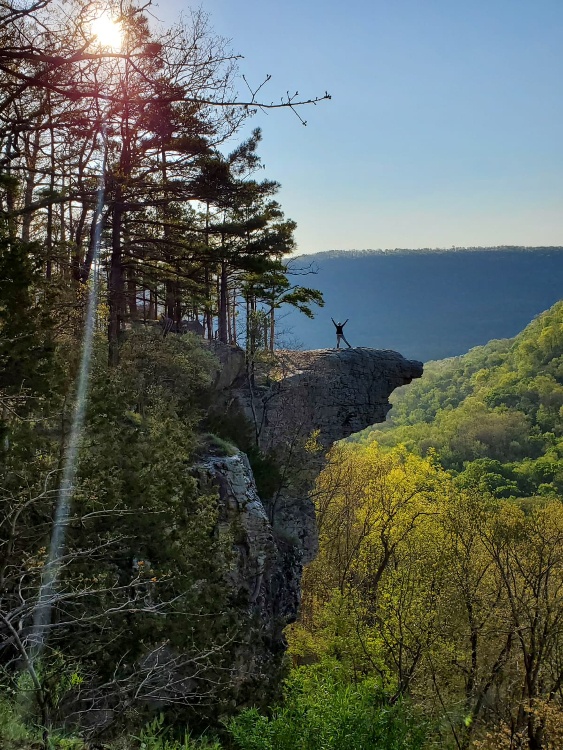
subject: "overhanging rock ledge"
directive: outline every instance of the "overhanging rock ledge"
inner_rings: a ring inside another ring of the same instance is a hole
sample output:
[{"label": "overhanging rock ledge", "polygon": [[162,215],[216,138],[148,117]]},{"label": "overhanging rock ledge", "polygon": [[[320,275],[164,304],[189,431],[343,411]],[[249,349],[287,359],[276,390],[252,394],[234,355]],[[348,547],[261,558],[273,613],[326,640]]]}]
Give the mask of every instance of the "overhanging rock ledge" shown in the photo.
[{"label": "overhanging rock ledge", "polygon": [[235,392],[248,417],[257,421],[261,448],[266,451],[278,449],[284,441],[294,441],[297,434],[306,435],[318,430],[318,439],[326,448],[337,441],[376,423],[383,422],[391,406],[388,400],[393,390],[422,376],[423,366],[420,361],[408,360],[395,351],[366,348],[350,348],[276,352],[277,364],[270,372],[269,378],[251,389],[245,382]]},{"label": "overhanging rock ledge", "polygon": [[254,376],[245,369],[243,351],[214,342],[212,346],[222,365],[217,373],[216,386],[223,416],[232,409],[241,410],[253,425],[261,450],[276,455],[281,466],[290,466],[290,471],[282,471],[283,482],[271,498],[259,497],[247,458],[242,452],[232,457],[209,456],[196,471],[200,485],[218,492],[218,533],[232,538],[232,557],[228,575],[228,584],[243,620],[247,622],[245,637],[239,642],[233,674],[237,686],[235,701],[244,702],[249,694],[255,702],[278,682],[285,649],[284,628],[297,618],[300,599],[300,583],[303,565],[315,558],[319,546],[314,506],[309,496],[311,485],[323,462],[323,451],[311,453],[304,448],[308,439],[314,432],[317,442],[326,450],[334,442],[383,420],[390,408],[388,399],[393,390],[422,376],[422,363],[405,359],[394,351],[359,348],[341,350],[277,351],[274,362],[256,369]]}]

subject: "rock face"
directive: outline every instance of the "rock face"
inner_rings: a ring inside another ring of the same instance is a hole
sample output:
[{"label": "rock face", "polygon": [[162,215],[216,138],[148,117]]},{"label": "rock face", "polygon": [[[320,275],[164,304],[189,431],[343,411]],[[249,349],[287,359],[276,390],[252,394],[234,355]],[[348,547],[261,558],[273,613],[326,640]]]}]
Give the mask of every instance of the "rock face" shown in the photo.
[{"label": "rock face", "polygon": [[363,348],[340,349],[326,349],[300,352],[294,351],[277,351],[278,363],[271,373],[271,382],[262,385],[251,394],[249,388],[237,393],[244,405],[246,413],[250,416],[253,408],[260,427],[260,443],[265,450],[275,449],[281,442],[295,436],[296,432],[309,435],[318,430],[318,439],[326,448],[337,441],[376,423],[383,422],[391,406],[388,399],[393,390],[422,376],[423,369],[421,362],[404,359],[401,355],[392,351]]},{"label": "rock face", "polygon": [[213,353],[217,360],[218,364],[215,374],[215,384],[214,388],[216,392],[230,392],[234,385],[243,381],[245,372],[245,352],[240,347],[227,345],[219,341],[211,340],[205,340],[204,345]]},{"label": "rock face", "polygon": [[241,674],[242,693],[248,692],[250,683],[276,681],[285,647],[283,628],[297,617],[300,599],[300,582],[303,565],[315,557],[318,547],[314,506],[307,493],[322,463],[322,451],[307,451],[307,442],[312,434],[323,448],[372,424],[383,421],[390,408],[388,398],[394,389],[422,375],[422,363],[406,360],[396,352],[367,349],[323,350],[300,352],[276,352],[276,361],[264,368],[254,382],[245,373],[241,351],[222,346],[218,352],[223,367],[216,380],[216,389],[223,392],[222,402],[226,411],[234,404],[252,424],[262,451],[275,454],[284,471],[284,479],[271,498],[259,497],[248,460],[242,452],[232,456],[210,456],[195,470],[201,485],[217,489],[219,500],[218,532],[232,537],[232,562],[227,576],[235,600],[243,602],[244,616],[251,625],[249,634],[240,647],[234,672]]},{"label": "rock face", "polygon": [[231,666],[230,685],[235,691],[235,702],[244,702],[249,695],[254,703],[268,697],[265,688],[270,684],[275,684],[282,662],[285,649],[283,630],[288,623],[294,621],[300,603],[300,582],[303,562],[300,550],[294,539],[285,538],[275,531],[264,505],[258,495],[252,471],[245,453],[240,452],[233,456],[210,456],[193,471],[202,490],[215,489],[218,493],[218,517],[217,532],[231,542],[231,553],[226,577],[234,607],[239,609],[238,618],[243,627],[243,632],[239,634],[235,660]]}]

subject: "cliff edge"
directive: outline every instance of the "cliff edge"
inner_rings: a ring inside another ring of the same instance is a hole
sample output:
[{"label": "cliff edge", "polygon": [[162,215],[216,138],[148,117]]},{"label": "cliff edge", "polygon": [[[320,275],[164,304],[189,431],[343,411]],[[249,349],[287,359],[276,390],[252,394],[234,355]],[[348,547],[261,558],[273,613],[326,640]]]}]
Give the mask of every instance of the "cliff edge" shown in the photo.
[{"label": "cliff edge", "polygon": [[384,420],[391,406],[388,400],[394,389],[421,377],[423,370],[422,362],[406,359],[395,351],[364,348],[350,348],[276,352],[276,364],[269,370],[268,377],[255,387],[246,386],[235,391],[248,416],[256,420],[260,445],[264,451],[276,450],[285,440],[295,440],[296,434],[309,435],[316,431],[319,442],[327,448],[335,442]]},{"label": "cliff edge", "polygon": [[216,382],[222,416],[242,412],[252,427],[256,442],[263,454],[274,457],[281,470],[278,484],[269,497],[259,496],[247,457],[241,452],[232,457],[210,456],[195,470],[199,481],[207,491],[214,489],[218,496],[218,533],[232,540],[228,582],[241,617],[247,622],[237,651],[233,680],[238,685],[236,702],[244,702],[249,695],[255,701],[277,682],[285,650],[284,627],[296,619],[300,601],[300,583],[303,565],[315,558],[318,546],[315,510],[309,492],[324,462],[324,453],[333,443],[384,419],[390,408],[388,399],[393,390],[422,376],[422,363],[405,359],[394,351],[359,348],[342,350],[278,351],[272,359],[250,370],[246,368],[242,350],[214,343],[213,348],[221,363]]}]

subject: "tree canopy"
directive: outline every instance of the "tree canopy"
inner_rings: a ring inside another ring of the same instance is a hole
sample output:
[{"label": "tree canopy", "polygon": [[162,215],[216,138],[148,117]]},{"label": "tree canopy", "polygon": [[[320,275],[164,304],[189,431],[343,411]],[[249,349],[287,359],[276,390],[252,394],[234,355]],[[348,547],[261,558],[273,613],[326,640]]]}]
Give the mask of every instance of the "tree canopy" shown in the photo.
[{"label": "tree canopy", "polygon": [[561,467],[563,441],[563,303],[559,303],[540,315],[520,334],[512,340],[493,341],[462,356],[427,364],[423,378],[397,393],[390,422],[367,430],[352,439],[362,442],[375,440],[383,447],[403,444],[423,457],[433,450],[444,467],[457,474],[460,486],[478,486],[499,497],[559,496],[563,489]]}]

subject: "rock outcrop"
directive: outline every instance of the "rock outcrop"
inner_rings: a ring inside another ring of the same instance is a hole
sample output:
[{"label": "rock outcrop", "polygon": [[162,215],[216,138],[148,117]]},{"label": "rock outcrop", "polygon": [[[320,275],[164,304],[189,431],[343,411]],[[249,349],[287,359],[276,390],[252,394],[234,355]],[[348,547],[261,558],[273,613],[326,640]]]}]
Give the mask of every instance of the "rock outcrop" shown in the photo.
[{"label": "rock outcrop", "polygon": [[248,416],[258,421],[261,447],[270,451],[297,434],[308,435],[316,431],[320,442],[327,448],[335,442],[378,422],[383,422],[390,408],[389,395],[398,387],[422,376],[423,367],[421,362],[404,359],[401,355],[393,351],[364,348],[328,349],[305,351],[276,351],[277,364],[270,371],[269,381],[251,389],[246,387],[236,392]]},{"label": "rock outcrop", "polygon": [[219,501],[218,533],[231,541],[231,552],[226,576],[233,602],[244,602],[238,618],[245,631],[238,636],[237,658],[232,666],[231,683],[240,687],[239,696],[253,693],[253,686],[260,685],[261,689],[275,676],[281,666],[285,645],[283,630],[286,624],[294,620],[299,607],[302,564],[300,551],[293,540],[280,535],[271,522],[264,504],[258,495],[252,471],[245,453],[240,452],[233,456],[210,456],[198,466],[195,473],[201,487],[206,490],[214,487],[218,491]]},{"label": "rock outcrop", "polygon": [[243,604],[250,631],[241,646],[238,658],[241,668],[234,668],[242,684],[275,681],[285,646],[283,628],[296,618],[299,606],[302,566],[315,557],[318,546],[314,507],[307,493],[322,463],[322,451],[310,453],[305,447],[312,434],[322,448],[384,419],[390,408],[388,398],[394,389],[422,375],[422,363],[406,360],[397,352],[368,349],[322,350],[300,352],[276,351],[276,359],[253,378],[246,373],[241,351],[214,345],[223,366],[217,375],[216,389],[223,392],[222,407],[226,413],[232,408],[240,409],[252,424],[262,450],[276,455],[284,470],[284,480],[271,498],[259,497],[248,460],[242,452],[232,456],[210,456],[195,469],[200,483],[207,488],[213,485],[219,496],[218,533],[231,535],[233,559],[227,575],[234,599]]}]

